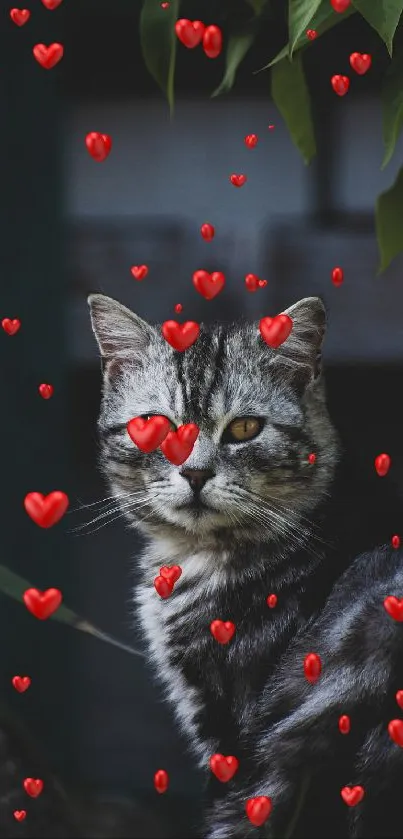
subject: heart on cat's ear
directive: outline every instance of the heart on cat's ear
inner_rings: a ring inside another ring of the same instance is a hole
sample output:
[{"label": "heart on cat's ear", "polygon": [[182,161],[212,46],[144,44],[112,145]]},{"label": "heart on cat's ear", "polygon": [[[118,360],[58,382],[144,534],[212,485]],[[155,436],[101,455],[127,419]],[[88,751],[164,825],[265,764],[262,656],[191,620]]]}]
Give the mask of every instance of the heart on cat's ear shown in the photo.
[{"label": "heart on cat's ear", "polygon": [[155,335],[154,328],[124,306],[111,298],[98,294],[91,294],[88,299],[90,310],[92,326],[102,357],[105,361],[133,358],[141,359],[149,343]]},{"label": "heart on cat's ear", "polygon": [[326,328],[326,312],[323,302],[317,297],[309,297],[301,300],[282,312],[293,321],[292,329],[289,335],[277,350],[272,364],[280,363],[283,368],[287,362],[291,373],[299,368],[302,374],[304,367],[306,372],[305,378],[310,380],[319,376],[321,364],[321,350]]}]

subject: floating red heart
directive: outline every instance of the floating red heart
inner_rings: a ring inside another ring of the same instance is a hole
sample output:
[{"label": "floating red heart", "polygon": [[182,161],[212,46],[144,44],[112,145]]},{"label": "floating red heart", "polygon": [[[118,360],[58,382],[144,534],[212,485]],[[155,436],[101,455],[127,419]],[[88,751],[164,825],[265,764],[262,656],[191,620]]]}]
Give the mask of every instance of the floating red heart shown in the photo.
[{"label": "floating red heart", "polygon": [[174,308],[175,312],[180,313],[182,312],[183,308],[182,304],[178,303],[174,305]]},{"label": "floating red heart", "polygon": [[245,136],[244,141],[245,145],[249,148],[253,148],[257,145],[258,141],[258,136],[255,134],[252,134]]},{"label": "floating red heart", "polygon": [[16,25],[20,27],[26,24],[30,18],[31,12],[26,9],[22,9],[14,8],[10,10],[10,18]]},{"label": "floating red heart", "polygon": [[269,347],[275,349],[282,345],[287,340],[293,328],[293,321],[287,314],[279,314],[273,318],[267,317],[261,319],[259,325],[259,329],[262,337]]},{"label": "floating red heart", "polygon": [[403,709],[403,690],[399,690],[396,694],[396,700],[399,707]]},{"label": "floating red heart", "polygon": [[46,400],[50,399],[52,397],[54,390],[53,385],[44,383],[39,385],[38,390],[41,397]]},{"label": "floating red heart", "polygon": [[25,604],[28,609],[37,619],[44,620],[51,616],[59,607],[62,601],[62,595],[59,589],[51,588],[43,592],[33,588],[24,591],[23,598]]},{"label": "floating red heart", "polygon": [[344,96],[348,92],[350,84],[350,80],[347,76],[336,74],[331,79],[331,84],[335,93],[339,96]]},{"label": "floating red heart", "polygon": [[32,798],[36,798],[42,793],[44,785],[43,781],[40,779],[26,778],[23,783],[24,788],[27,794]]},{"label": "floating red heart", "polygon": [[266,599],[267,606],[270,608],[275,608],[277,604],[278,600],[277,595],[275,594],[270,594]]},{"label": "floating red heart", "polygon": [[316,454],[314,453],[310,453],[308,456],[308,461],[310,465],[314,465],[316,461]]},{"label": "floating red heart", "polygon": [[377,473],[380,477],[386,476],[390,468],[391,464],[391,459],[389,455],[385,453],[382,453],[375,458],[375,469]]},{"label": "floating red heart", "polygon": [[215,233],[215,229],[214,226],[209,223],[205,223],[201,226],[200,231],[202,236],[205,241],[211,241],[214,237]]},{"label": "floating red heart", "polygon": [[24,506],[26,511],[33,521],[39,526],[43,528],[49,528],[55,525],[64,515],[69,505],[69,498],[64,492],[58,491],[54,491],[45,496],[41,493],[36,492],[28,493],[24,500]]},{"label": "floating red heart", "polygon": [[135,279],[141,281],[147,276],[149,269],[147,265],[143,265],[137,266],[135,265],[130,268],[132,274]]},{"label": "floating red heart", "polygon": [[232,779],[239,767],[239,762],[237,758],[233,756],[227,756],[217,753],[210,758],[210,766],[211,770],[215,776],[220,782],[225,783]]},{"label": "floating red heart", "polygon": [[14,319],[4,318],[1,323],[3,329],[9,336],[16,334],[20,328],[21,324],[20,320]]},{"label": "floating red heart", "polygon": [[133,443],[144,453],[150,453],[158,448],[166,437],[171,428],[171,423],[165,416],[156,415],[147,419],[140,417],[136,417],[130,420],[127,424],[127,431]]},{"label": "floating red heart", "polygon": [[170,3],[168,2],[161,2],[160,5],[162,9],[168,9],[170,7]]},{"label": "floating red heart", "polygon": [[333,7],[334,11],[338,13],[342,13],[350,6],[351,2],[351,0],[330,0],[331,6]]},{"label": "floating red heart", "polygon": [[23,693],[30,688],[31,680],[29,676],[17,676],[12,677],[12,682],[13,686],[18,693]]},{"label": "floating red heart", "polygon": [[43,5],[49,10],[53,10],[57,8],[62,2],[62,0],[42,0]]},{"label": "floating red heart", "polygon": [[306,32],[306,34],[309,40],[312,40],[316,39],[317,35],[318,34],[316,30],[312,29],[308,29]]},{"label": "floating red heart", "polygon": [[216,297],[222,290],[225,284],[225,275],[221,272],[216,272],[210,273],[204,270],[199,270],[193,273],[193,284],[196,289],[206,300],[210,300]]},{"label": "floating red heart", "polygon": [[210,25],[205,30],[203,34],[203,48],[205,53],[208,58],[213,59],[217,58],[221,54],[223,40],[222,33],[219,27],[215,25]]},{"label": "floating red heart", "polygon": [[254,826],[258,827],[263,825],[269,817],[272,810],[272,800],[266,796],[261,796],[247,800],[245,807],[246,813],[249,820]]},{"label": "floating red heart", "polygon": [[223,622],[222,620],[213,620],[210,625],[210,629],[211,633],[216,641],[221,644],[227,644],[232,638],[235,632],[236,628],[235,624],[230,621]]},{"label": "floating red heart", "polygon": [[189,49],[195,48],[202,40],[205,29],[204,24],[200,21],[191,21],[187,19],[180,19],[176,22],[175,27],[176,35],[183,45]]},{"label": "floating red heart", "polygon": [[25,810],[15,810],[13,814],[15,819],[19,822],[21,822],[24,820],[25,820],[27,814]]},{"label": "floating red heart", "polygon": [[193,423],[189,423],[178,427],[177,431],[170,431],[160,448],[166,458],[172,463],[177,466],[181,465],[187,460],[191,453],[199,433],[199,429],[197,425]]},{"label": "floating red heart", "polygon": [[200,328],[196,322],[188,321],[183,324],[180,324],[172,320],[164,322],[162,326],[162,334],[166,341],[177,351],[184,351],[194,344],[199,336]]},{"label": "floating red heart", "polygon": [[401,543],[400,536],[396,534],[395,536],[394,534],[391,540],[392,547],[395,549],[397,549],[399,548]]},{"label": "floating red heart", "polygon": [[341,734],[345,735],[349,733],[350,732],[351,724],[350,717],[347,715],[343,715],[339,717],[338,726]]},{"label": "floating red heart", "polygon": [[85,142],[88,151],[92,158],[97,162],[103,162],[110,154],[112,146],[112,140],[109,135],[98,132],[91,132],[86,135]]},{"label": "floating red heart", "polygon": [[33,54],[38,63],[45,69],[51,69],[60,62],[63,57],[64,51],[64,47],[58,43],[54,43],[47,47],[43,44],[38,44],[33,47]]},{"label": "floating red heart", "polygon": [[403,748],[403,720],[399,719],[396,719],[389,722],[388,727],[388,732],[391,739],[399,746]]},{"label": "floating red heart", "polygon": [[154,580],[154,586],[157,592],[162,599],[166,599],[171,596],[174,587],[173,583],[169,582],[164,576],[158,575]]},{"label": "floating red heart", "polygon": [[265,287],[268,281],[259,279],[255,274],[251,273],[245,276],[245,284],[248,291],[253,293],[257,291],[261,287]]},{"label": "floating red heart", "polygon": [[167,791],[169,784],[169,776],[166,770],[158,770],[154,775],[154,786],[156,790],[159,794],[163,794]]},{"label": "floating red heart", "polygon": [[245,184],[247,180],[247,176],[243,174],[231,174],[230,178],[231,183],[236,187],[241,187]]},{"label": "floating red heart", "polygon": [[403,598],[399,599],[394,596],[387,596],[384,601],[384,607],[386,611],[392,618],[398,622],[403,622]]},{"label": "floating red heart", "polygon": [[182,568],[176,564],[172,566],[164,566],[160,568],[160,575],[166,579],[173,585],[177,582],[182,574]]},{"label": "floating red heart", "polygon": [[312,684],[315,684],[318,680],[321,674],[322,666],[320,656],[315,653],[310,653],[305,656],[303,665],[305,678]]},{"label": "floating red heart", "polygon": [[359,785],[355,786],[345,786],[341,791],[341,795],[344,801],[347,805],[351,807],[355,806],[362,801],[365,791],[363,787]]},{"label": "floating red heart", "polygon": [[371,55],[367,54],[363,54],[357,52],[350,54],[350,64],[352,68],[356,73],[360,75],[364,75],[370,68],[372,63],[372,59]]},{"label": "floating red heart", "polygon": [[332,271],[332,282],[336,287],[339,286],[343,283],[344,277],[344,273],[342,268],[340,267],[335,267]]}]

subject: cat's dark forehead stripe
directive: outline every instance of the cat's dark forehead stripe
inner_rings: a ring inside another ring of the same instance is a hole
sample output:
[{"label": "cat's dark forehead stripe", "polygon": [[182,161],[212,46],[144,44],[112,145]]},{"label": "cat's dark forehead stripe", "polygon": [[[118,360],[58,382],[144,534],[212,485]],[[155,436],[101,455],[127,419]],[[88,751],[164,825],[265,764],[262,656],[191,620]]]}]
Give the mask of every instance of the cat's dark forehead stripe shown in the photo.
[{"label": "cat's dark forehead stripe", "polygon": [[194,421],[202,417],[206,417],[209,403],[212,394],[220,378],[225,351],[225,333],[223,329],[217,329],[211,332],[205,328],[201,330],[197,343],[184,352],[175,353],[175,361],[178,378],[182,391],[185,409],[184,413],[187,421]]}]

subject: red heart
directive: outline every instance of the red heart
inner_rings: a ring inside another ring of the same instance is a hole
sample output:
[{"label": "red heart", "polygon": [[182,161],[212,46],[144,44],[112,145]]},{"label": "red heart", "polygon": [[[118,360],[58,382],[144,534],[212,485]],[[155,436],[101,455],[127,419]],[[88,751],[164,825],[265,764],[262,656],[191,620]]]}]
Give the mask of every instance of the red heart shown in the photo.
[{"label": "red heart", "polygon": [[364,75],[369,69],[371,65],[372,61],[371,55],[367,54],[362,54],[355,52],[350,55],[350,64],[352,68],[356,73],[360,75]]},{"label": "red heart", "polygon": [[304,673],[307,680],[312,684],[316,683],[320,677],[322,666],[320,656],[314,653],[310,653],[305,656],[304,661]]},{"label": "red heart", "polygon": [[15,810],[13,814],[15,819],[19,822],[23,821],[26,817],[27,814],[25,810]]},{"label": "red heart", "polygon": [[219,27],[215,25],[210,25],[205,30],[203,36],[203,48],[205,53],[208,58],[213,59],[219,56],[222,50],[222,41],[223,43],[222,33]]},{"label": "red heart", "polygon": [[33,54],[38,63],[44,68],[49,70],[59,63],[63,56],[64,52],[64,47],[58,43],[54,43],[47,47],[43,44],[38,44],[33,47]]},{"label": "red heart", "polygon": [[37,619],[44,620],[51,616],[59,607],[62,601],[62,595],[59,589],[51,588],[43,592],[33,588],[24,591],[23,598],[25,604],[28,609]]},{"label": "red heart", "polygon": [[168,773],[164,770],[158,770],[154,775],[154,786],[157,792],[161,794],[165,793],[167,791],[169,784],[169,777]]},{"label": "red heart", "polygon": [[211,274],[208,272],[203,270],[199,270],[193,273],[193,283],[196,289],[206,300],[210,300],[217,296],[223,288],[225,283],[225,275],[221,272],[214,272]]},{"label": "red heart", "polygon": [[351,724],[350,717],[347,715],[343,715],[339,717],[338,726],[341,734],[345,735],[349,733],[350,732]]},{"label": "red heart", "polygon": [[201,226],[200,231],[202,236],[205,241],[211,241],[214,237],[215,233],[215,229],[214,226],[209,223],[205,223]]},{"label": "red heart", "polygon": [[269,817],[272,810],[272,803],[271,799],[265,796],[248,799],[245,806],[246,813],[249,820],[254,826],[258,827],[263,825]]},{"label": "red heart", "polygon": [[375,468],[378,475],[382,477],[388,473],[391,463],[391,457],[387,454],[384,453],[379,455],[375,459]]},{"label": "red heart", "polygon": [[399,690],[396,694],[396,700],[399,706],[403,709],[403,690]]},{"label": "red heart", "polygon": [[12,320],[8,318],[4,318],[1,323],[3,330],[9,335],[13,335],[17,333],[21,326],[21,322],[17,319]]},{"label": "red heart", "polygon": [[139,266],[132,266],[130,270],[134,278],[140,281],[144,279],[147,275],[149,270],[147,265],[141,265]]},{"label": "red heart", "polygon": [[340,13],[344,12],[350,5],[351,1],[352,0],[330,0],[332,6],[335,12]]},{"label": "red heart", "polygon": [[199,336],[200,328],[196,322],[188,321],[182,324],[180,324],[173,320],[169,320],[164,322],[162,326],[162,334],[166,341],[177,351],[184,351],[194,344]]},{"label": "red heart", "polygon": [[267,606],[270,608],[275,608],[277,604],[278,599],[276,594],[270,594],[266,599]]},{"label": "red heart", "polygon": [[168,2],[161,2],[160,5],[162,9],[166,9],[170,7],[170,3]]},{"label": "red heart", "polygon": [[10,18],[17,26],[21,27],[29,20],[31,13],[28,9],[21,9],[13,8],[10,12]]},{"label": "red heart", "polygon": [[170,581],[163,576],[159,575],[154,580],[154,586],[157,592],[161,598],[166,599],[172,594],[174,586]]},{"label": "red heart", "polygon": [[55,9],[61,4],[62,0],[42,0],[43,5],[49,10],[53,10]]},{"label": "red heart", "polygon": [[217,753],[210,758],[210,766],[211,770],[218,780],[225,783],[232,779],[239,767],[239,762],[237,758],[233,756],[227,756]]},{"label": "red heart", "polygon": [[287,314],[279,314],[273,318],[267,317],[261,319],[259,325],[260,332],[263,339],[268,345],[270,347],[274,349],[277,348],[283,344],[289,336],[293,327],[293,321]]},{"label": "red heart", "polygon": [[86,135],[85,142],[88,151],[92,158],[97,162],[103,162],[110,154],[112,146],[112,141],[109,135],[98,132],[91,132]]},{"label": "red heart", "polygon": [[252,135],[247,135],[244,139],[245,144],[248,148],[252,148],[256,146],[258,142],[258,136],[255,134],[250,134]]},{"label": "red heart", "polygon": [[399,549],[401,541],[399,535],[396,534],[392,536],[391,543],[393,548],[395,549]]},{"label": "red heart", "polygon": [[127,424],[127,431],[132,441],[142,452],[149,453],[157,449],[166,437],[171,427],[171,422],[164,416],[157,415],[146,419],[140,417],[136,417],[130,420]]},{"label": "red heart", "polygon": [[394,596],[387,596],[384,601],[384,607],[388,614],[395,620],[399,622],[403,622],[403,598],[399,599]]},{"label": "red heart", "polygon": [[170,431],[163,443],[160,447],[165,457],[172,463],[177,466],[181,465],[187,460],[191,453],[199,433],[199,429],[196,424],[190,423],[178,427],[177,431]]},{"label": "red heart", "polygon": [[200,21],[191,21],[187,19],[179,19],[175,25],[175,30],[178,38],[185,47],[192,49],[198,45],[202,40],[205,29],[204,24]]},{"label": "red heart", "polygon": [[44,785],[43,781],[40,779],[26,778],[23,783],[24,788],[26,792],[29,796],[33,798],[37,798],[42,792]]},{"label": "red heart", "polygon": [[331,78],[331,82],[333,89],[338,96],[344,96],[348,92],[350,84],[350,80],[347,76],[336,74]]},{"label": "red heart", "polygon": [[388,732],[391,739],[399,746],[403,748],[403,720],[396,719],[389,722],[388,727]]},{"label": "red heart", "polygon": [[363,799],[365,792],[364,788],[358,785],[356,786],[345,786],[341,791],[341,795],[345,803],[349,806],[356,806]]},{"label": "red heart", "polygon": [[230,176],[230,180],[233,185],[237,187],[241,187],[245,184],[247,180],[247,176],[243,174],[233,174]]},{"label": "red heart", "polygon": [[160,575],[167,580],[170,584],[174,585],[179,579],[182,574],[182,568],[176,564],[172,566],[164,566],[160,568]]},{"label": "red heart", "polygon": [[30,677],[26,676],[21,677],[17,675],[12,678],[12,683],[14,687],[19,693],[23,693],[30,687],[31,681]]},{"label": "red heart", "polygon": [[46,496],[37,492],[28,493],[24,500],[24,506],[27,513],[36,524],[43,528],[49,528],[55,525],[64,515],[69,505],[69,498],[64,492],[58,491],[53,491]]},{"label": "red heart", "polygon": [[52,385],[44,383],[39,385],[38,391],[42,398],[46,400],[51,398],[53,394],[54,390]]},{"label": "red heart", "polygon": [[309,40],[313,40],[316,39],[317,35],[318,34],[316,30],[310,29],[309,28],[306,32],[306,34]]},{"label": "red heart", "polygon": [[332,271],[332,282],[336,287],[340,286],[343,282],[344,278],[344,273],[342,268],[340,267],[335,267]]},{"label": "red heart", "polygon": [[256,275],[252,274],[245,275],[245,284],[249,292],[253,292],[257,291],[259,287],[265,287],[268,281],[259,279]]},{"label": "red heart", "polygon": [[214,620],[210,625],[210,629],[211,633],[216,641],[221,644],[227,644],[232,638],[235,633],[236,627],[234,623],[230,621],[223,622],[222,620]]}]

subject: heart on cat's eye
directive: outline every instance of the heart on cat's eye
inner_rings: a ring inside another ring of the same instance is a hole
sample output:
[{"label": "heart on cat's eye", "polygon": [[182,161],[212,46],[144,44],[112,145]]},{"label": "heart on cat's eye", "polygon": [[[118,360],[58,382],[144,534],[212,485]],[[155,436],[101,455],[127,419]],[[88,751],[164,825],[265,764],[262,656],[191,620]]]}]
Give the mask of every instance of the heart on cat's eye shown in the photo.
[{"label": "heart on cat's eye", "polygon": [[262,337],[266,344],[273,349],[280,347],[288,338],[293,328],[293,320],[286,314],[282,313],[272,318],[270,317],[261,318],[259,325],[259,329]]},{"label": "heart on cat's eye", "polygon": [[221,272],[216,272],[210,273],[204,270],[199,270],[193,273],[193,284],[196,289],[206,300],[210,300],[216,297],[222,290],[225,284],[225,275]]},{"label": "heart on cat's eye", "polygon": [[235,632],[236,628],[235,624],[231,621],[213,620],[210,625],[210,629],[211,633],[216,641],[221,644],[227,644],[232,638]]},{"label": "heart on cat's eye", "polygon": [[127,424],[127,431],[133,443],[144,453],[149,453],[157,449],[166,438],[172,426],[170,421],[164,416],[158,415],[145,419],[141,417],[136,417],[130,420]]},{"label": "heart on cat's eye", "polygon": [[191,453],[199,433],[199,429],[197,425],[193,423],[189,423],[178,427],[177,431],[170,431],[161,445],[160,448],[166,458],[172,463],[177,466],[182,465],[187,460]]},{"label": "heart on cat's eye", "polygon": [[237,758],[233,756],[227,756],[217,753],[210,758],[210,766],[211,770],[215,776],[220,782],[225,783],[232,779],[239,767],[239,762]]}]

